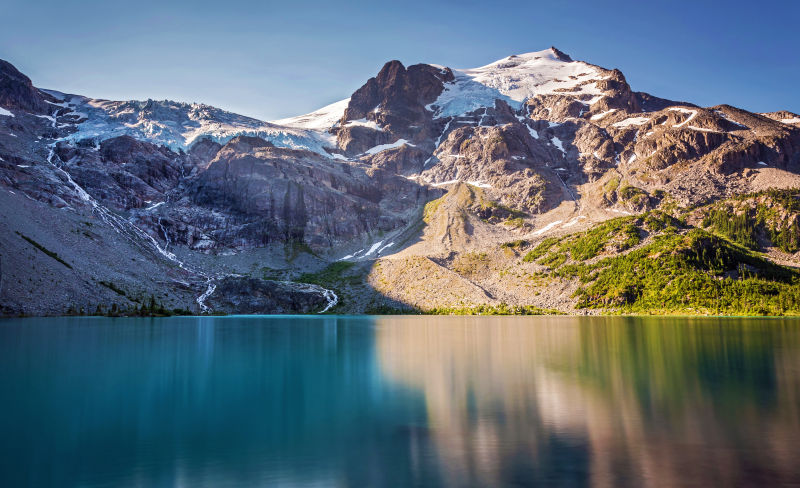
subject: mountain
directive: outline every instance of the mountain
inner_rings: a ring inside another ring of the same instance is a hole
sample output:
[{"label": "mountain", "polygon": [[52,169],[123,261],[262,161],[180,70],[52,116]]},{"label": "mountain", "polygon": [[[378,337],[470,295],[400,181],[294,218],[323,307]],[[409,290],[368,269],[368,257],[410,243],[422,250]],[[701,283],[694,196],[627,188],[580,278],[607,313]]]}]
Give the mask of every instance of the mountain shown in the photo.
[{"label": "mountain", "polygon": [[[781,313],[800,311],[793,298],[799,241],[793,188],[800,188],[800,116],[791,112],[753,113],[727,105],[703,107],[633,91],[620,71],[591,65],[554,48],[505,58],[471,70],[391,61],[349,97],[306,115],[266,122],[205,105],[160,101],[110,101],[38,88],[8,62],[0,63],[0,314],[223,312],[231,313],[437,311],[647,311],[708,311],[714,308],[697,298],[711,288],[692,289],[687,283],[704,282],[721,296],[745,286],[772,287],[775,303],[752,294],[715,311]],[[613,275],[671,255],[662,265],[687,278],[673,295],[661,296],[669,282],[614,282]],[[730,215],[736,226],[720,223],[721,215]],[[687,300],[674,299],[689,289]]]}]

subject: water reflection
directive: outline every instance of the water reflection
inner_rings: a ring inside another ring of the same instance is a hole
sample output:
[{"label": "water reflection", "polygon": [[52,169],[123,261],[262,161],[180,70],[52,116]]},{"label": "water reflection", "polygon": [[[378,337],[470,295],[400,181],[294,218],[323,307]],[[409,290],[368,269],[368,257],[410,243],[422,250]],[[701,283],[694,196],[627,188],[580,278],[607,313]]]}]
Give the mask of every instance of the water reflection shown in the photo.
[{"label": "water reflection", "polygon": [[388,378],[424,393],[431,434],[440,457],[443,478],[452,486],[476,485],[493,486],[534,482],[605,486],[708,486],[800,482],[797,456],[800,452],[800,361],[797,322],[773,321],[601,318],[588,320],[572,318],[455,318],[447,322],[387,318],[381,319],[375,340],[381,367]]},{"label": "water reflection", "polygon": [[800,481],[797,457],[800,436],[800,321],[593,318],[325,317],[210,317],[161,319],[32,319],[0,321],[0,486],[525,486],[534,484],[624,486],[781,484]]}]

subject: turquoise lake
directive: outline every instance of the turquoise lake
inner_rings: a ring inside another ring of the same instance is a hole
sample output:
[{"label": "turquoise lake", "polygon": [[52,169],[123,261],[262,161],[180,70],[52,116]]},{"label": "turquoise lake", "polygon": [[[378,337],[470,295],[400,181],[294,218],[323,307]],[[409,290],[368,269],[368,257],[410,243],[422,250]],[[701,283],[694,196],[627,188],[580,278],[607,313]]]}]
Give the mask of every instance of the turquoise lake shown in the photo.
[{"label": "turquoise lake", "polygon": [[0,319],[0,487],[453,486],[721,486],[800,484],[800,320],[780,319],[577,317],[428,317],[259,316],[253,317],[103,318]]}]

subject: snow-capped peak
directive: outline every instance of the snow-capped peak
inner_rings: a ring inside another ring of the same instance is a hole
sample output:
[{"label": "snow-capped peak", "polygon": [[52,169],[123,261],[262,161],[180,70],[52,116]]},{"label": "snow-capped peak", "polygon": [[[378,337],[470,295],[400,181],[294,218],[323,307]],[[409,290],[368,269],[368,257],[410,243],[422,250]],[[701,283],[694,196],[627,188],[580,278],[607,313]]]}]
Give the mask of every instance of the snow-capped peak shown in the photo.
[{"label": "snow-capped peak", "polygon": [[555,94],[578,96],[594,96],[603,93],[594,83],[604,78],[599,68],[580,61],[573,61],[567,56],[554,48],[545,50],[509,56],[478,68],[462,69],[454,69],[455,81],[445,85],[445,90],[436,102],[429,105],[429,109],[436,110],[436,117],[455,116],[482,107],[492,107],[496,98],[504,100],[517,109],[525,99],[538,95]]}]

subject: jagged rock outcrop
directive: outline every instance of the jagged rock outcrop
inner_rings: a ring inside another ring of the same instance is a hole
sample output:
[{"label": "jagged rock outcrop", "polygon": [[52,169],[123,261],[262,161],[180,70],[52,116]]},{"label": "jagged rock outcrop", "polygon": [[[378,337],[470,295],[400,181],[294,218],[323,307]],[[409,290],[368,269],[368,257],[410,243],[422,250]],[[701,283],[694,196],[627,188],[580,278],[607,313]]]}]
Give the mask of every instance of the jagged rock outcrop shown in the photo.
[{"label": "jagged rock outcrop", "polygon": [[389,144],[403,138],[413,144],[429,143],[434,136],[431,111],[425,107],[435,101],[444,89],[444,83],[454,81],[453,71],[422,64],[414,65],[406,68],[398,61],[387,62],[375,78],[371,78],[351,96],[350,101],[335,131],[338,145],[347,155],[361,154],[373,147],[383,144]]}]

